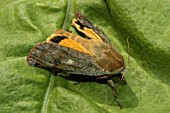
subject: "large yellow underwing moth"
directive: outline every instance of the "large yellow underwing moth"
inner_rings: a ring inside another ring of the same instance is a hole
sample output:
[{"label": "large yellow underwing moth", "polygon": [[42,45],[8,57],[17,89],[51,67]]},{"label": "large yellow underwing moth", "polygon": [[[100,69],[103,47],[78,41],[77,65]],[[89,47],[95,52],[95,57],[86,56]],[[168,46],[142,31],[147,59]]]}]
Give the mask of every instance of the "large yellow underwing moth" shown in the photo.
[{"label": "large yellow underwing moth", "polygon": [[[74,16],[75,14],[75,17],[72,22],[72,25],[80,32],[84,34],[84,36],[80,36],[60,29],[58,30],[48,38],[47,38],[46,42],[42,42],[35,45],[30,51],[30,52],[27,57],[27,60],[30,65],[44,68],[48,68],[52,69],[56,71],[66,72],[70,74],[75,74],[92,76],[96,76],[96,79],[107,79],[107,83],[110,85],[113,90],[113,93],[116,101],[118,105],[119,105],[121,109],[122,107],[120,103],[117,98],[116,88],[115,83],[114,83],[112,78],[117,74],[121,73],[125,71],[125,66],[123,56],[115,49],[110,41],[107,37],[102,30],[97,27],[95,27],[91,21],[86,17],[80,14],[79,12],[75,11]],[[122,76],[123,78],[123,74],[121,74]]]}]

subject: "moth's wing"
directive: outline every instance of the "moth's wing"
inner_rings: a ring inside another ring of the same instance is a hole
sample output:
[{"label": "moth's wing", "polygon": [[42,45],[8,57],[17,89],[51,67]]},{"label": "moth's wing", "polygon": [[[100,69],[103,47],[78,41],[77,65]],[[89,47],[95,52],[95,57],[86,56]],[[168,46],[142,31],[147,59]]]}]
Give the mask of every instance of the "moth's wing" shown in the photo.
[{"label": "moth's wing", "polygon": [[109,44],[112,45],[112,44],[104,32],[99,28],[94,26],[92,22],[86,17],[82,15],[77,11],[76,10],[74,14],[76,19],[73,19],[72,25],[76,27],[76,29],[84,34],[90,38],[95,38],[99,40]]},{"label": "moth's wing", "polygon": [[71,48],[65,47],[56,43],[43,42],[36,45],[31,49],[29,55],[28,53],[27,59],[28,63],[33,66],[37,66],[40,67],[53,69],[57,71],[61,71],[70,73],[75,74],[80,74],[85,75],[96,76],[110,74],[109,72],[105,71],[102,70],[99,65],[96,64],[91,56],[82,52],[75,50]]}]

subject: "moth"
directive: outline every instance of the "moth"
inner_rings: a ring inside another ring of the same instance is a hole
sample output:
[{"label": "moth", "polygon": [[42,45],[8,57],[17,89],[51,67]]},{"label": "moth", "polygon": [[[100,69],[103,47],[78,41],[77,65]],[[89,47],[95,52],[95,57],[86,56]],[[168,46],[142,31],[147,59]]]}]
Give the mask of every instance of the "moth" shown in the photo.
[{"label": "moth", "polygon": [[72,22],[72,25],[84,36],[80,36],[76,34],[62,30],[62,29],[57,30],[56,32],[49,37],[45,40],[47,41],[36,44],[30,51],[27,57],[27,61],[30,65],[44,68],[48,68],[53,70],[62,72],[66,72],[70,74],[77,74],[81,76],[87,75],[88,76],[95,76],[97,80],[98,79],[106,79],[108,84],[110,85],[113,90],[114,97],[118,105],[122,108],[121,104],[117,98],[116,86],[112,78],[117,74],[121,73],[122,77],[124,77],[122,73],[126,71],[125,66],[124,59],[123,57],[114,47],[103,31],[97,27],[95,27],[91,21],[86,17],[81,14],[77,11],[74,12],[75,17]]}]

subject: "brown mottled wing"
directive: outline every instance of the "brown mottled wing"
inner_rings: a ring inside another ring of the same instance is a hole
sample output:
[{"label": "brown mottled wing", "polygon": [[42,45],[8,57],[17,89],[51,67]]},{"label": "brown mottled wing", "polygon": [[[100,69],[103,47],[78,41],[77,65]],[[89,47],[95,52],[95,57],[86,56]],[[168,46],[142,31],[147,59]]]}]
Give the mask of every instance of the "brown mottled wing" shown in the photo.
[{"label": "brown mottled wing", "polygon": [[30,51],[30,52],[27,57],[27,60],[30,65],[40,67],[53,69],[57,71],[68,72],[68,73],[77,74],[87,75],[94,76],[98,76],[102,75],[109,74],[109,72],[104,71],[94,62],[92,57],[89,55],[67,47],[62,46],[58,44],[52,42],[52,43],[47,42],[43,42],[34,46]]},{"label": "brown mottled wing", "polygon": [[[77,11],[76,10],[74,14],[76,18],[76,24],[81,25],[79,26],[81,27],[77,28],[74,23],[73,25],[74,26],[80,31],[85,31],[86,28],[90,30],[91,28],[92,32],[93,32],[99,36],[97,37],[100,37],[104,42],[109,44],[112,45],[112,44],[104,32],[99,28],[93,25],[93,24],[90,19],[89,19],[86,17],[82,15]],[[72,21],[74,22],[74,20]],[[85,34],[86,36],[86,33]]]}]

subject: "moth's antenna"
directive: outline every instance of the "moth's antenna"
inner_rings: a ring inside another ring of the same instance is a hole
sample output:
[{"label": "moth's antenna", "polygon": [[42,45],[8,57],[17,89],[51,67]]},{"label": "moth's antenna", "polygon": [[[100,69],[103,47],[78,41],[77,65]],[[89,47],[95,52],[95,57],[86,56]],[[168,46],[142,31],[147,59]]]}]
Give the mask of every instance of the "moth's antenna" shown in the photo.
[{"label": "moth's antenna", "polygon": [[125,63],[125,68],[123,72],[121,74],[123,75],[120,77],[120,81],[119,86],[121,84],[122,80],[124,80],[125,75],[126,77],[128,65],[130,61],[130,57],[129,52],[130,54],[129,50],[130,52],[129,47],[129,35],[127,38],[127,42],[128,56],[128,60],[126,65]]},{"label": "moth's antenna", "polygon": [[129,50],[130,52],[129,47],[129,35],[127,38],[127,43],[128,55],[128,60],[126,66],[127,69],[128,67],[129,62],[130,64],[130,55],[128,54],[130,54]]}]

